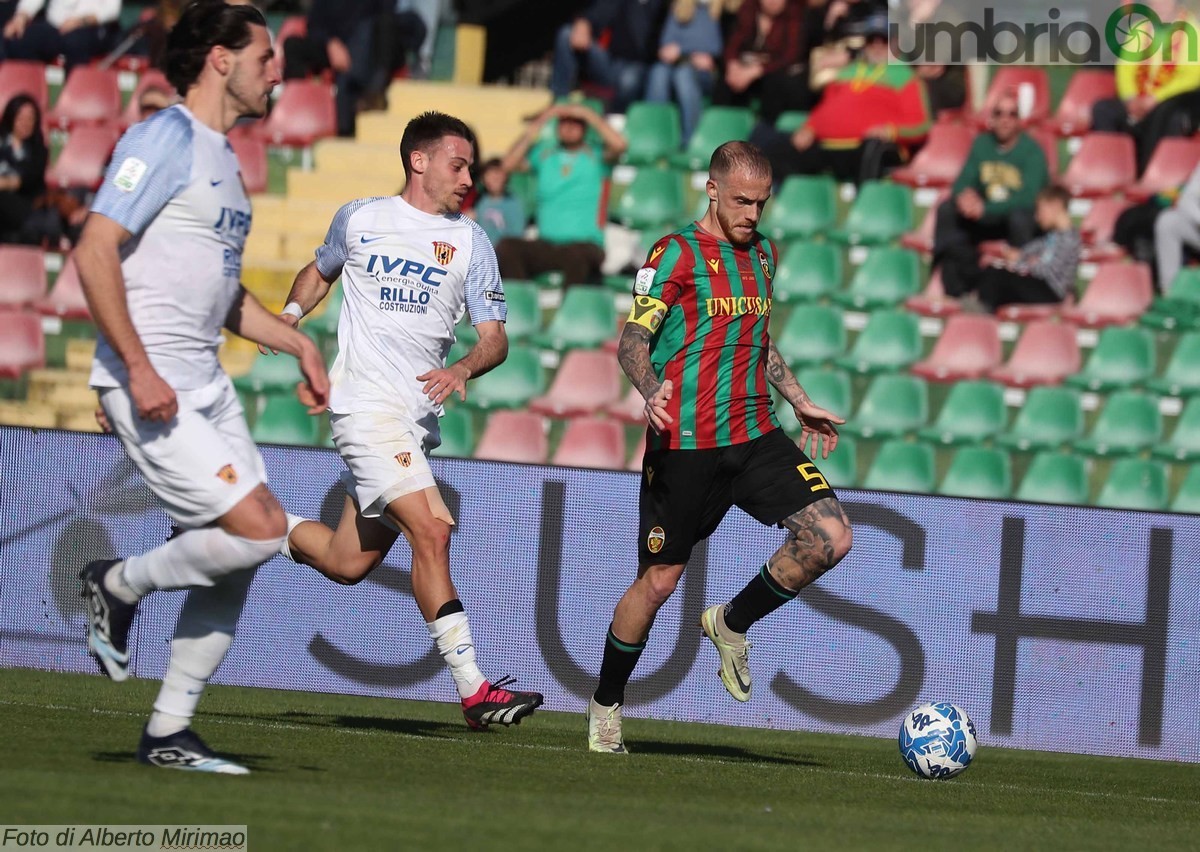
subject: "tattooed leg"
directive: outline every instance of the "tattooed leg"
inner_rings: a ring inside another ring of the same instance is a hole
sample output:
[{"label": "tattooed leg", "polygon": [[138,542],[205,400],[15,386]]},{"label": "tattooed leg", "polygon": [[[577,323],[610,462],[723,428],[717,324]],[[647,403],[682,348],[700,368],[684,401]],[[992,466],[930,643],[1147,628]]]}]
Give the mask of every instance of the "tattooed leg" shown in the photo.
[{"label": "tattooed leg", "polygon": [[836,498],[826,498],[809,505],[782,522],[791,534],[788,539],[770,559],[769,570],[773,578],[782,586],[793,591],[798,591],[815,580],[838,563],[850,549],[852,538],[850,523]]}]

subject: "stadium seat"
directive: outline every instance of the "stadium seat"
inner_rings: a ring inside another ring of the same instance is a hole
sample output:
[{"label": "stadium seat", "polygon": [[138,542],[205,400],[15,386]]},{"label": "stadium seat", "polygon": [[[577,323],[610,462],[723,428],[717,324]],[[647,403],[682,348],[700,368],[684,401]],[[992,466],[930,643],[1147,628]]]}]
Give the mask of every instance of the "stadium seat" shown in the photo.
[{"label": "stadium seat", "polygon": [[997,444],[1014,450],[1031,451],[1058,449],[1064,445],[1071,445],[1084,434],[1084,416],[1079,392],[1072,388],[1057,386],[1038,386],[1030,389],[1011,428],[996,437]]},{"label": "stadium seat", "polygon": [[1181,268],[1176,276],[1167,288],[1165,296],[1154,299],[1139,321],[1142,326],[1171,331],[1175,330],[1200,327],[1200,267],[1186,266]]},{"label": "stadium seat", "polygon": [[772,285],[773,298],[779,303],[810,302],[832,294],[841,288],[843,268],[841,251],[834,244],[796,240],[787,243],[779,262]]},{"label": "stadium seat", "polygon": [[1189,466],[1186,476],[1170,506],[1171,511],[1175,512],[1200,514],[1200,464]]},{"label": "stadium seat", "polygon": [[871,314],[865,326],[846,355],[835,360],[839,366],[857,373],[869,373],[907,369],[921,356],[922,348],[918,319],[915,315],[899,310],[882,310]]},{"label": "stadium seat", "polygon": [[174,86],[170,84],[163,72],[156,68],[149,68],[141,74],[135,87],[119,119],[119,124],[122,129],[126,129],[141,120],[140,105],[141,96],[149,89],[158,89],[173,95],[176,91]]},{"label": "stadium seat", "polygon": [[471,382],[466,399],[462,404],[478,409],[509,408],[520,408],[545,391],[546,383],[543,369],[536,351],[522,346],[512,346],[505,362]]},{"label": "stadium seat", "polygon": [[1194,397],[1188,400],[1179,416],[1169,439],[1164,443],[1153,448],[1152,455],[1161,459],[1178,462],[1193,462],[1200,461],[1200,397]]},{"label": "stadium seat", "polygon": [[935,482],[935,455],[932,447],[922,442],[913,442],[902,440],[888,440],[881,445],[863,480],[863,489],[900,492],[933,493]]},{"label": "stadium seat", "polygon": [[933,251],[936,228],[937,211],[940,205],[949,198],[948,190],[941,190],[928,209],[916,229],[905,234],[899,240],[900,246],[925,254],[929,254]]},{"label": "stadium seat", "polygon": [[999,331],[999,322],[992,316],[976,314],[958,314],[948,318],[942,332],[929,356],[913,365],[910,371],[930,381],[951,382],[982,377],[992,369],[999,366],[1002,360],[1002,347]]},{"label": "stadium seat", "polygon": [[539,415],[526,411],[496,411],[489,416],[483,433],[474,451],[474,458],[479,459],[521,463],[544,464],[548,456],[547,422]]},{"label": "stadium seat", "polygon": [[636,387],[631,387],[617,401],[604,408],[607,415],[629,425],[646,425],[644,410],[645,401]]},{"label": "stadium seat", "polygon": [[26,308],[43,298],[46,294],[47,284],[44,251],[38,247],[11,245],[0,245],[0,310],[8,310]]},{"label": "stadium seat", "polygon": [[826,458],[818,458],[814,460],[822,474],[831,485],[836,488],[842,487],[851,488],[857,485],[858,449],[857,440],[852,436],[840,433],[836,449]]},{"label": "stadium seat", "polygon": [[643,166],[655,164],[679,151],[681,143],[681,127],[679,110],[676,104],[639,101],[630,105],[627,111],[624,132],[628,146],[622,157],[622,162],[636,166]]},{"label": "stadium seat", "polygon": [[308,414],[306,407],[292,393],[284,392],[268,396],[261,412],[256,418],[251,434],[255,442],[311,446],[317,445],[321,422],[318,417]]},{"label": "stadium seat", "polygon": [[10,59],[0,62],[0,108],[18,94],[27,94],[36,101],[43,116],[47,113],[49,100],[47,83],[45,73],[46,67],[42,62]]},{"label": "stadium seat", "polygon": [[707,169],[713,150],[728,141],[748,139],[755,120],[754,114],[749,108],[722,106],[709,106],[702,112],[697,127],[683,151],[671,157],[671,164],[694,171]]},{"label": "stadium seat", "polygon": [[627,187],[617,203],[614,218],[624,226],[635,230],[650,231],[671,230],[686,217],[685,210],[682,173],[668,168],[646,167],[638,170],[631,184]]},{"label": "stadium seat", "polygon": [[473,417],[469,410],[458,405],[450,404],[445,406],[443,415],[439,421],[441,443],[433,452],[436,456],[466,458],[471,457],[475,444],[475,431]]},{"label": "stadium seat", "polygon": [[772,339],[788,366],[804,365],[828,361],[846,352],[847,339],[842,310],[836,306],[816,305],[799,305],[791,312],[779,334]]},{"label": "stadium seat", "polygon": [[908,187],[884,181],[866,181],[861,186],[842,227],[833,229],[829,235],[833,240],[852,245],[882,245],[898,239],[913,227],[911,193]]},{"label": "stadium seat", "polygon": [[[844,417],[851,409],[852,397],[850,376],[843,371],[827,367],[809,367],[796,372],[797,380],[815,404]],[[790,409],[790,404],[783,407]]]},{"label": "stadium seat", "polygon": [[46,116],[48,126],[60,129],[72,129],[81,124],[115,123],[120,119],[122,99],[116,70],[95,65],[78,65],[70,72],[53,108]]},{"label": "stadium seat", "polygon": [[1189,331],[1176,338],[1175,347],[1161,376],[1149,379],[1146,383],[1147,389],[1156,393],[1172,396],[1189,396],[1200,392],[1200,331]]},{"label": "stadium seat", "polygon": [[925,143],[907,165],[896,169],[890,175],[892,180],[911,187],[943,187],[953,184],[966,161],[975,135],[975,129],[967,125],[942,123],[932,125]]},{"label": "stadium seat", "polygon": [[32,313],[9,310],[0,310],[0,378],[17,378],[30,369],[45,366],[45,341],[40,318]]},{"label": "stadium seat", "polygon": [[581,417],[569,421],[551,460],[552,465],[619,470],[625,468],[626,456],[625,427],[615,420],[597,417]]},{"label": "stadium seat", "polygon": [[1061,137],[1082,135],[1090,130],[1092,108],[1097,101],[1116,97],[1116,91],[1114,74],[1108,70],[1097,70],[1076,68],[1071,75],[1065,91],[1052,118],[1046,124]]},{"label": "stadium seat", "polygon": [[807,239],[825,233],[835,225],[837,214],[837,185],[831,177],[824,175],[792,175],[785,178],[777,195],[773,197],[766,207],[759,226],[760,232],[777,241],[799,238]]},{"label": "stadium seat", "polygon": [[934,443],[950,445],[957,444],[980,443],[1001,433],[1007,424],[1007,413],[1003,387],[992,382],[976,380],[965,380],[952,385],[937,417],[931,425],[919,431],[919,437]]},{"label": "stadium seat", "polygon": [[1088,460],[1076,455],[1051,451],[1043,451],[1034,456],[1014,496],[1019,500],[1066,505],[1081,505],[1087,503],[1088,491]]},{"label": "stadium seat", "polygon": [[785,110],[778,115],[774,123],[774,128],[783,133],[791,134],[806,124],[810,113],[802,110]]},{"label": "stadium seat", "polygon": [[556,418],[569,418],[592,414],[618,401],[621,394],[621,371],[614,353],[596,350],[572,350],[564,357],[546,394],[530,401],[527,407],[536,413]]},{"label": "stadium seat", "polygon": [[243,182],[248,194],[264,193],[268,187],[268,167],[267,146],[262,137],[253,132],[240,130],[236,127],[228,135],[229,142],[237,158]]},{"label": "stadium seat", "polygon": [[262,127],[262,132],[269,144],[297,147],[307,147],[318,139],[336,135],[336,122],[333,91],[330,85],[313,80],[289,80],[282,88],[280,96]]},{"label": "stadium seat", "polygon": [[303,327],[308,333],[329,336],[336,335],[343,299],[343,291],[340,283],[334,282],[323,302],[324,308],[319,314],[305,319]]},{"label": "stadium seat", "polygon": [[1047,163],[1047,173],[1051,180],[1056,180],[1060,169],[1059,146],[1059,139],[1051,132],[1042,126],[1028,128],[1027,132],[1034,141],[1041,147]]},{"label": "stadium seat", "polygon": [[114,124],[80,125],[72,129],[63,148],[52,166],[46,171],[46,181],[49,186],[64,189],[73,188],[95,190],[103,180],[104,170],[119,137],[119,131]]},{"label": "stadium seat", "polygon": [[943,479],[936,492],[948,496],[994,499],[1008,499],[1012,492],[1012,467],[1010,457],[1006,451],[989,447],[970,446],[959,448],[955,453]]},{"label": "stadium seat", "polygon": [[1074,196],[1092,198],[1110,196],[1136,182],[1136,158],[1133,138],[1127,134],[1092,132],[1082,138],[1081,146],[1068,165],[1060,183]]},{"label": "stadium seat", "polygon": [[908,298],[920,292],[920,260],[917,254],[908,249],[891,246],[880,246],[870,250],[864,262],[855,271],[847,289],[832,294],[833,300],[856,310],[872,310],[878,308],[899,306]]},{"label": "stadium seat", "polygon": [[73,255],[67,257],[55,281],[53,288],[33,306],[41,315],[56,316],[66,320],[91,320],[91,314],[84,293],[77,266]]},{"label": "stadium seat", "polygon": [[1004,364],[988,373],[989,378],[1014,387],[1030,387],[1041,384],[1058,384],[1067,376],[1077,372],[1080,367],[1080,352],[1073,327],[1046,320],[1040,320],[1031,323],[1026,327],[1009,358]]},{"label": "stadium seat", "polygon": [[1101,331],[1097,344],[1081,371],[1066,378],[1065,384],[1087,390],[1105,392],[1139,385],[1154,374],[1155,346],[1152,333],[1145,329],[1135,327],[1129,328],[1113,326]]},{"label": "stadium seat", "polygon": [[536,346],[561,351],[576,348],[596,348],[612,337],[614,328],[615,309],[612,293],[605,289],[582,286],[568,288],[558,309],[545,330],[532,336],[531,340]]},{"label": "stadium seat", "polygon": [[1080,231],[1084,245],[1081,255],[1081,260],[1096,263],[1120,259],[1125,256],[1125,249],[1113,242],[1113,232],[1116,221],[1120,214],[1130,207],[1130,203],[1122,197],[1095,198],[1080,224]]},{"label": "stadium seat", "polygon": [[1096,506],[1113,508],[1164,511],[1168,506],[1167,468],[1162,462],[1135,458],[1122,458],[1114,463],[1095,501]]},{"label": "stadium seat", "polygon": [[1181,137],[1163,137],[1156,145],[1140,179],[1125,190],[1126,198],[1136,202],[1145,200],[1161,192],[1178,190],[1187,180],[1200,162],[1200,140]]},{"label": "stadium seat", "polygon": [[945,294],[940,267],[932,270],[929,281],[924,289],[920,293],[905,300],[904,305],[905,309],[922,316],[935,317],[949,317],[960,313],[962,309],[957,299],[950,297]]},{"label": "stadium seat", "polygon": [[1034,95],[1031,109],[1028,115],[1023,117],[1024,124],[1035,125],[1043,122],[1049,117],[1051,99],[1048,75],[1044,68],[1027,66],[998,66],[989,84],[982,107],[976,117],[976,123],[983,128],[990,119],[991,113],[1000,96],[1008,92],[1019,93],[1023,85],[1032,85]]},{"label": "stadium seat", "polygon": [[1161,440],[1163,432],[1162,418],[1155,398],[1139,391],[1121,390],[1110,395],[1101,410],[1087,437],[1077,443],[1076,448],[1083,453],[1099,456],[1126,455],[1150,449]]},{"label": "stadium seat", "polygon": [[1062,319],[1074,325],[1093,328],[1124,324],[1136,321],[1149,307],[1153,298],[1153,283],[1149,266],[1141,262],[1130,263],[1108,262],[1098,266],[1094,277],[1088,284],[1081,300],[1076,304],[1063,307],[1059,313]]},{"label": "stadium seat", "polygon": [[854,416],[845,424],[839,427],[839,431],[861,438],[884,438],[895,437],[911,433],[924,426],[928,418],[928,389],[923,379],[905,374],[887,374],[873,377]]},{"label": "stadium seat", "polygon": [[539,288],[534,282],[514,280],[504,280],[504,290],[507,312],[505,331],[510,342],[520,342],[541,330],[542,320],[541,309],[538,300]]},{"label": "stadium seat", "polygon": [[303,377],[297,359],[287,355],[260,355],[256,357],[247,373],[232,380],[235,388],[244,393],[264,395],[279,395],[292,392]]}]

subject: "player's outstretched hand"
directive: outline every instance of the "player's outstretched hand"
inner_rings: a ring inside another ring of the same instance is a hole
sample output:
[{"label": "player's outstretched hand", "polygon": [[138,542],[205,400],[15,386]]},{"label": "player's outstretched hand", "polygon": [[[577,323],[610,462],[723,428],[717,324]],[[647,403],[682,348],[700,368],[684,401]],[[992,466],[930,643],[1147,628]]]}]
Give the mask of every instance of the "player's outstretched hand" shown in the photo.
[{"label": "player's outstretched hand", "polygon": [[[292,328],[297,328],[300,320],[291,314],[279,314],[279,319]],[[278,350],[266,347],[259,343],[257,347],[260,354],[266,355],[269,354],[274,355],[278,354]]]},{"label": "player's outstretched hand", "polygon": [[456,364],[429,371],[415,377],[419,381],[424,382],[423,391],[434,403],[441,404],[453,393],[457,393],[461,401],[467,399],[466,384],[469,374],[468,369]]},{"label": "player's outstretched hand", "polygon": [[649,423],[656,433],[660,433],[675,421],[667,412],[667,406],[673,394],[673,383],[669,379],[664,381],[645,403],[644,410]]},{"label": "player's outstretched hand", "polygon": [[317,415],[326,410],[329,401],[330,383],[324,360],[316,346],[311,344],[304,347],[299,359],[299,367],[305,380],[297,384],[297,398],[308,408],[309,415]]},{"label": "player's outstretched hand", "polygon": [[129,375],[130,381],[130,393],[139,417],[146,420],[168,422],[175,418],[178,411],[178,402],[175,392],[148,363],[145,367],[131,371]]},{"label": "player's outstretched hand", "polygon": [[[844,419],[808,401],[808,404],[793,406],[803,431],[798,446],[812,459],[825,458],[835,449],[838,441],[838,432],[836,426],[845,423]],[[812,443],[812,452],[807,451],[810,439]]]}]

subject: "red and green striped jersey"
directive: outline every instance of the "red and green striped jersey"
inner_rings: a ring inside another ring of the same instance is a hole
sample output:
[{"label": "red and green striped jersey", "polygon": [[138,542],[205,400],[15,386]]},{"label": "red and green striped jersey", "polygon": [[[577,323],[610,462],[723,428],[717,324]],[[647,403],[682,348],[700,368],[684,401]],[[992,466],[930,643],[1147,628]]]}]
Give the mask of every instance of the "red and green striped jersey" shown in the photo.
[{"label": "red and green striped jersey", "polygon": [[772,281],[778,257],[775,245],[757,233],[750,244],[741,248],[719,239],[695,223],[655,243],[635,286],[635,295],[650,296],[669,307],[650,346],[651,362],[658,377],[672,380],[674,390],[668,411],[675,422],[662,434],[649,433],[648,446],[657,449],[704,449],[745,443],[777,428],[765,367],[769,344],[768,327],[772,302]]}]

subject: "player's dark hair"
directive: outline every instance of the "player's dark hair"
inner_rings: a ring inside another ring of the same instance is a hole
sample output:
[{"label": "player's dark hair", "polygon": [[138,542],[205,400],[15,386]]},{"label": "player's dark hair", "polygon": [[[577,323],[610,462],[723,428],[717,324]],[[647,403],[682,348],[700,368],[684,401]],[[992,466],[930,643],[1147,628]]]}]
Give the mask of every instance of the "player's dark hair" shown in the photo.
[{"label": "player's dark hair", "polygon": [[750,177],[771,179],[772,175],[770,162],[760,148],[751,143],[743,141],[730,141],[721,145],[713,152],[709,167],[710,177],[715,180],[725,177],[736,170]]},{"label": "player's dark hair", "polygon": [[217,45],[233,51],[240,50],[248,45],[253,35],[251,27],[256,25],[266,27],[266,21],[259,9],[249,5],[230,5],[221,0],[196,0],[187,5],[168,37],[164,63],[165,76],[181,95],[185,95],[199,78],[210,50]]},{"label": "player's dark hair", "polygon": [[400,146],[401,158],[406,178],[411,178],[411,154],[415,151],[427,152],[441,139],[446,136],[454,136],[463,138],[475,149],[476,143],[474,134],[465,122],[447,114],[434,111],[427,111],[410,120],[405,129]]},{"label": "player's dark hair", "polygon": [[1057,184],[1050,184],[1043,187],[1037,194],[1036,199],[1040,201],[1050,201],[1059,203],[1065,208],[1069,207],[1071,199],[1071,195],[1065,187]]}]

